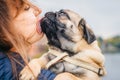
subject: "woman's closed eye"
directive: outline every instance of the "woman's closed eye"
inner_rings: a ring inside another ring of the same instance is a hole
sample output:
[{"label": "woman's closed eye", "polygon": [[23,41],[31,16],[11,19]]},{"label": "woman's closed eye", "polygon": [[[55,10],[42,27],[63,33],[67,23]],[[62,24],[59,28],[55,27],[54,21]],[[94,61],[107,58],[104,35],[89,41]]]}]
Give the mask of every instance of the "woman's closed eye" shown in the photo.
[{"label": "woman's closed eye", "polygon": [[25,5],[24,10],[27,11],[30,9],[30,5],[26,4],[28,5]]}]

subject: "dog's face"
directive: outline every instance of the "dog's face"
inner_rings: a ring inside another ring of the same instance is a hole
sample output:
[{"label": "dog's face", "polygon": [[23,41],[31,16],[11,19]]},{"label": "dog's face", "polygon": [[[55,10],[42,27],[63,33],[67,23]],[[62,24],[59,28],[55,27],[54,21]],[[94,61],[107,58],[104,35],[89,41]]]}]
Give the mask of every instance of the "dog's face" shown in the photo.
[{"label": "dog's face", "polygon": [[41,26],[43,31],[46,35],[47,36],[49,45],[55,46],[61,48],[59,49],[67,50],[71,51],[73,47],[72,46],[78,42],[80,42],[81,39],[85,39],[85,41],[89,44],[90,44],[94,41],[96,40],[95,36],[92,31],[88,28],[88,26],[83,18],[78,14],[72,11],[68,10],[60,10],[60,11],[53,13],[55,12],[50,12],[46,13],[44,18],[41,21]]}]

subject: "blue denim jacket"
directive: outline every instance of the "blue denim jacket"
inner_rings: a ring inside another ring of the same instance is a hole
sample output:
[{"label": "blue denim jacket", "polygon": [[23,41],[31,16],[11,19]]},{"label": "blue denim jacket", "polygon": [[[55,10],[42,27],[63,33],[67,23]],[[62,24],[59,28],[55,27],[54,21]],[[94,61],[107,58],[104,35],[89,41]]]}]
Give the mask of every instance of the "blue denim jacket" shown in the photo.
[{"label": "blue denim jacket", "polygon": [[[0,52],[0,80],[18,80],[16,79],[20,76],[19,75],[19,74],[23,67],[17,63],[15,61],[15,64],[17,72],[17,76],[18,76],[17,78],[13,75],[12,71],[12,67],[11,62],[8,56],[9,55],[3,54],[5,53]],[[54,79],[56,76],[56,74],[48,70],[43,69],[42,71],[41,69],[41,73],[38,77],[38,80],[54,80]],[[23,60],[20,56],[19,54],[13,53],[12,56],[14,57],[18,57],[16,59],[21,63],[24,65],[24,61]]]}]

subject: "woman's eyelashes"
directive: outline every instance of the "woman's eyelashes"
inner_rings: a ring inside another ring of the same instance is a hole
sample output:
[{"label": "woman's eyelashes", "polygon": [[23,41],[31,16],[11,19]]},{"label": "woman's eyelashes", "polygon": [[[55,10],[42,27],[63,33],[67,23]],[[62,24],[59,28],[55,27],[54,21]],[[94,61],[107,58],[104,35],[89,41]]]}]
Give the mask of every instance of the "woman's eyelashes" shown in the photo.
[{"label": "woman's eyelashes", "polygon": [[30,5],[26,4],[28,5],[25,5],[24,10],[27,11],[30,9]]}]

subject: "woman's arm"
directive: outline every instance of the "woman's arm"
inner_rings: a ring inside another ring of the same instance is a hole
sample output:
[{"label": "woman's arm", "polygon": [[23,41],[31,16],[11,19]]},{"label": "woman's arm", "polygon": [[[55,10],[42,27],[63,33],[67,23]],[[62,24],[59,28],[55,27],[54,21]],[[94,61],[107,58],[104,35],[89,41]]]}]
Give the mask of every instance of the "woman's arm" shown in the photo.
[{"label": "woman's arm", "polygon": [[[39,72],[40,74],[38,75],[38,80],[46,80],[47,79],[47,80],[82,80],[78,78],[77,77],[69,73],[65,72],[64,73],[61,73],[57,75],[56,74],[48,70],[41,69],[44,68],[45,66],[48,63],[48,61],[46,57],[47,54],[45,54],[39,58],[38,59],[35,59],[33,61],[28,64],[31,64],[31,65],[29,65],[31,67],[31,69],[33,69],[33,70],[38,70],[34,72],[36,72],[41,70],[41,73]],[[24,69],[23,72],[21,72],[22,76],[24,75],[22,73],[24,73],[24,72],[27,73],[27,69]],[[21,77],[21,80],[26,80],[25,77]],[[31,73],[29,71],[27,75]],[[37,68],[37,66],[39,67],[40,66],[40,69],[39,68]],[[39,69],[39,70],[36,69]],[[43,63],[44,62],[44,63]],[[39,64],[38,63],[39,63]],[[38,65],[37,64],[38,64]]]},{"label": "woman's arm", "polygon": [[53,72],[52,72],[49,70],[47,70],[43,69],[42,71],[41,69],[41,74],[39,74],[38,79],[39,80],[82,80],[77,77],[71,74],[66,72],[62,73],[61,73],[57,75]]},{"label": "woman's arm", "polygon": [[[24,68],[20,73],[20,80],[27,80],[35,78],[37,78],[37,77],[41,72],[41,71],[45,66],[48,62],[47,55],[47,53],[44,54],[39,58],[31,60],[28,64],[29,65],[24,67]],[[26,75],[27,75],[27,76],[26,77]]]},{"label": "woman's arm", "polygon": [[53,72],[49,70],[42,69],[40,74],[38,75],[38,79],[36,80],[54,80],[54,79],[56,76],[57,75]]},{"label": "woman's arm", "polygon": [[82,80],[80,79],[79,78],[75,76],[70,73],[66,72],[62,73],[61,73],[56,76],[54,80]]}]

